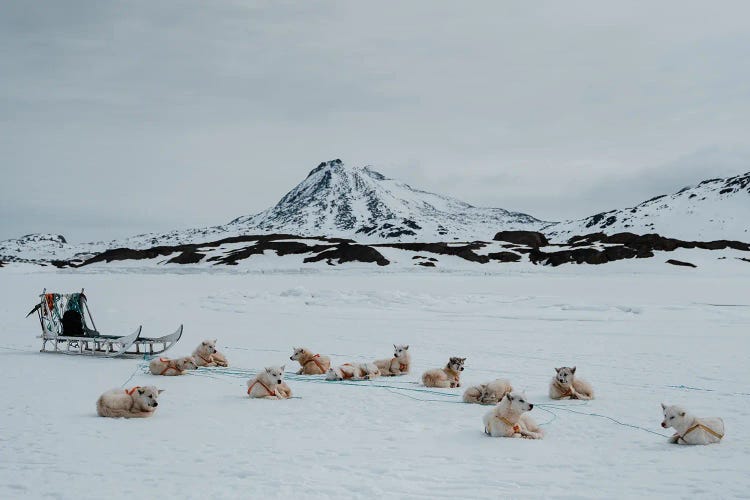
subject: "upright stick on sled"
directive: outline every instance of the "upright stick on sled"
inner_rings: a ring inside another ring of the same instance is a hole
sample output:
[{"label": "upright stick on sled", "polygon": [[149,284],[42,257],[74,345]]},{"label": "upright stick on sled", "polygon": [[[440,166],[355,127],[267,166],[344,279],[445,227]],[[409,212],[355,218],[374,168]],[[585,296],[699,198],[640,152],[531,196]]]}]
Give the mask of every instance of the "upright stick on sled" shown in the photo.
[{"label": "upright stick on sled", "polygon": [[[174,333],[158,338],[141,337],[142,326],[138,327],[136,331],[126,336],[113,336],[103,335],[97,331],[83,290],[79,293],[64,294],[56,293],[47,293],[46,288],[40,296],[40,302],[26,316],[37,312],[42,330],[41,338],[43,342],[41,352],[53,352],[57,353],[106,357],[140,357],[144,355],[157,355],[165,352],[180,339],[183,329],[182,324]],[[87,314],[91,324],[90,328],[86,321],[85,314]],[[49,341],[52,345],[53,349],[46,349]]]}]

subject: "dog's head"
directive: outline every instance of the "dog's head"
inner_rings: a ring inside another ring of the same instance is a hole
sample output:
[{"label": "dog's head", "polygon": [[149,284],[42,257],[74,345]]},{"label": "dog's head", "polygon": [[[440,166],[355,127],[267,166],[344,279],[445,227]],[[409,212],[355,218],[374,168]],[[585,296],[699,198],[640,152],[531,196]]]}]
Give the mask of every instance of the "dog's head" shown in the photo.
[{"label": "dog's head", "polygon": [[195,360],[193,356],[185,356],[187,357],[179,358],[176,362],[177,368],[180,370],[194,370],[198,367]]},{"label": "dog's head", "polygon": [[408,354],[409,345],[398,345],[394,344],[394,357],[398,359],[402,359],[406,357]]},{"label": "dog's head", "polygon": [[282,384],[283,380],[285,365],[278,367],[265,367],[265,374],[273,384]]},{"label": "dog's head", "polygon": [[332,367],[327,370],[326,375],[326,380],[333,381],[341,381],[344,379],[343,378],[335,368]]},{"label": "dog's head", "polygon": [[447,367],[451,370],[456,372],[460,372],[464,370],[464,365],[466,358],[455,357],[451,357],[448,362]]},{"label": "dog's head", "polygon": [[534,405],[529,403],[524,392],[516,392],[514,391],[509,393],[505,396],[512,410],[519,413],[527,412],[532,410]]},{"label": "dog's head", "polygon": [[575,366],[571,367],[567,367],[555,368],[556,373],[556,377],[557,382],[563,385],[568,385],[573,382],[576,370]]},{"label": "dog's head", "polygon": [[294,347],[292,356],[290,356],[289,360],[295,361],[299,360],[302,356],[302,355],[308,351],[306,348],[296,347]]},{"label": "dog's head", "polygon": [[661,406],[663,411],[664,419],[661,424],[662,428],[677,427],[683,427],[688,417],[687,412],[681,407],[674,405],[667,406],[662,403]]},{"label": "dog's head", "polygon": [[204,352],[209,354],[209,355],[213,354],[217,352],[216,345],[217,339],[213,339],[211,340],[204,340],[199,347],[200,350]]},{"label": "dog's head", "polygon": [[153,386],[139,387],[134,395],[137,402],[141,407],[145,407],[156,408],[158,405],[158,395],[164,391],[159,389]]}]

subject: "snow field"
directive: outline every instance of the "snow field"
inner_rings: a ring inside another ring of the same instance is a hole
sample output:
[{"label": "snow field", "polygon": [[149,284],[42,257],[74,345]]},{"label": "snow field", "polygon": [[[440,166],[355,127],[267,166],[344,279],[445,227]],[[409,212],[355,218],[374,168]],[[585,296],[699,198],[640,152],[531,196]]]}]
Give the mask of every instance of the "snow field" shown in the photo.
[{"label": "snow field", "polygon": [[[487,274],[455,272],[374,272],[358,265],[303,273],[141,272],[132,268],[97,268],[86,273],[13,266],[0,270],[0,315],[4,324],[0,355],[4,368],[4,406],[0,420],[0,497],[100,498],[105,490],[112,496],[254,497],[353,498],[390,495],[400,498],[601,497],[746,497],[750,489],[747,473],[750,405],[747,369],[750,265],[740,261],[697,261],[699,269],[674,268],[657,259],[555,269],[518,266]],[[85,286],[98,328],[109,333],[126,333],[142,322],[145,335],[164,334],[184,322],[185,335],[169,356],[187,355],[203,338],[216,338],[232,364],[227,371],[205,369],[184,377],[157,377],[144,373],[142,360],[95,359],[39,353],[38,323],[24,317],[42,288],[71,292]],[[424,390],[417,383],[423,370],[443,366],[450,356],[467,356],[463,387],[505,376],[536,405],[531,415],[545,428],[545,440],[492,439],[483,435],[481,417],[490,407],[458,404],[463,390]],[[393,343],[409,343],[413,369],[408,376],[345,384],[292,376],[299,366],[288,359],[295,345],[331,356],[333,364],[391,356]],[[661,428],[661,403],[681,404],[697,414],[722,416],[728,433],[722,443],[701,448],[669,445]],[[111,387],[154,384],[165,390],[155,417],[143,420],[115,420],[96,417],[95,398]],[[286,401],[248,400],[243,373],[285,363],[294,398]],[[547,385],[559,365],[578,365],[577,375],[592,382],[598,398],[590,402],[552,402],[547,399]],[[594,412],[640,428],[618,425]]]}]

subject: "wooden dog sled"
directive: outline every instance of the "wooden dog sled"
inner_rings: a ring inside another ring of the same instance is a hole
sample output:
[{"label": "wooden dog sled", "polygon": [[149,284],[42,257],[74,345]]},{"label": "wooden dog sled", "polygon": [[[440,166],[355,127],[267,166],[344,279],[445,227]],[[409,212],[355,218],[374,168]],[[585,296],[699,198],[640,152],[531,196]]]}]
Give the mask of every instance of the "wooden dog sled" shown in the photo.
[{"label": "wooden dog sled", "polygon": [[[104,335],[97,331],[84,292],[67,294],[47,293],[46,288],[40,296],[40,302],[28,313],[27,317],[37,312],[42,330],[42,347],[40,352],[46,352],[103,357],[141,357],[145,355],[158,355],[164,353],[180,340],[183,330],[182,325],[172,334],[156,338],[141,337],[142,327],[138,327],[132,334],[125,336]],[[86,314],[91,322],[91,327],[86,323]],[[50,344],[51,348],[46,347]]]}]

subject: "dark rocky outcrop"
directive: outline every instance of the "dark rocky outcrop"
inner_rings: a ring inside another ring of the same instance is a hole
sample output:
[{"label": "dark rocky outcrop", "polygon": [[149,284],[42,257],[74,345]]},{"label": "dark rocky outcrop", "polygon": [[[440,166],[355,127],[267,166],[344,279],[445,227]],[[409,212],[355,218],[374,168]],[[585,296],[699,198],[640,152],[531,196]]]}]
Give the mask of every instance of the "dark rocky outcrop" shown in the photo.
[{"label": "dark rocky outcrop", "polygon": [[490,253],[486,256],[491,260],[496,260],[502,262],[517,262],[521,260],[521,255],[513,252],[501,251],[503,252],[496,252]]},{"label": "dark rocky outcrop", "polygon": [[666,261],[666,263],[678,266],[692,267],[694,268],[698,267],[696,265],[691,263],[672,259],[670,259]]},{"label": "dark rocky outcrop", "polygon": [[[499,241],[514,240],[501,246],[507,249],[482,255],[478,251],[488,246],[488,242],[479,241],[456,243],[439,242],[427,243],[397,243],[359,244],[350,239],[318,237],[302,237],[288,234],[242,235],[205,243],[157,246],[146,249],[117,248],[105,251],[85,261],[50,261],[55,267],[79,267],[99,262],[169,258],[165,263],[178,264],[192,264],[203,262],[219,265],[236,265],[241,261],[271,250],[278,256],[293,255],[305,255],[304,263],[326,261],[330,264],[349,262],[369,262],[384,266],[390,263],[377,248],[392,248],[421,253],[412,257],[417,264],[433,268],[438,259],[426,255],[450,255],[481,264],[492,262],[504,263],[519,262],[527,255],[530,263],[555,266],[569,263],[597,265],[624,259],[653,257],[656,251],[672,251],[679,248],[715,250],[726,249],[750,251],[750,244],[737,241],[723,240],[704,242],[684,241],[653,234],[639,235],[627,232],[608,235],[601,232],[572,237],[565,245],[551,244],[539,233],[524,231],[498,232]],[[213,252],[213,256],[206,258],[209,253],[225,244],[231,244],[237,248]]]},{"label": "dark rocky outcrop", "polygon": [[390,263],[382,254],[372,247],[358,244],[347,244],[345,243],[332,248],[327,249],[316,255],[304,259],[304,263],[326,260],[330,263],[335,258],[339,263],[354,262],[376,263],[380,266],[384,266]]},{"label": "dark rocky outcrop", "polygon": [[521,245],[537,248],[541,246],[547,246],[549,243],[545,235],[539,232],[529,231],[500,231],[493,237],[494,241],[504,241]]},{"label": "dark rocky outcrop", "polygon": [[180,255],[169,260],[168,263],[181,264],[192,264],[200,262],[206,255],[203,253],[197,252],[193,250],[183,251]]},{"label": "dark rocky outcrop", "polygon": [[450,244],[442,243],[397,243],[379,244],[371,245],[375,247],[387,247],[419,252],[424,252],[433,253],[441,255],[452,255],[457,256],[469,261],[481,263],[487,263],[490,259],[486,256],[477,254],[473,251],[484,247],[486,243],[480,242],[475,242],[464,244]]}]

